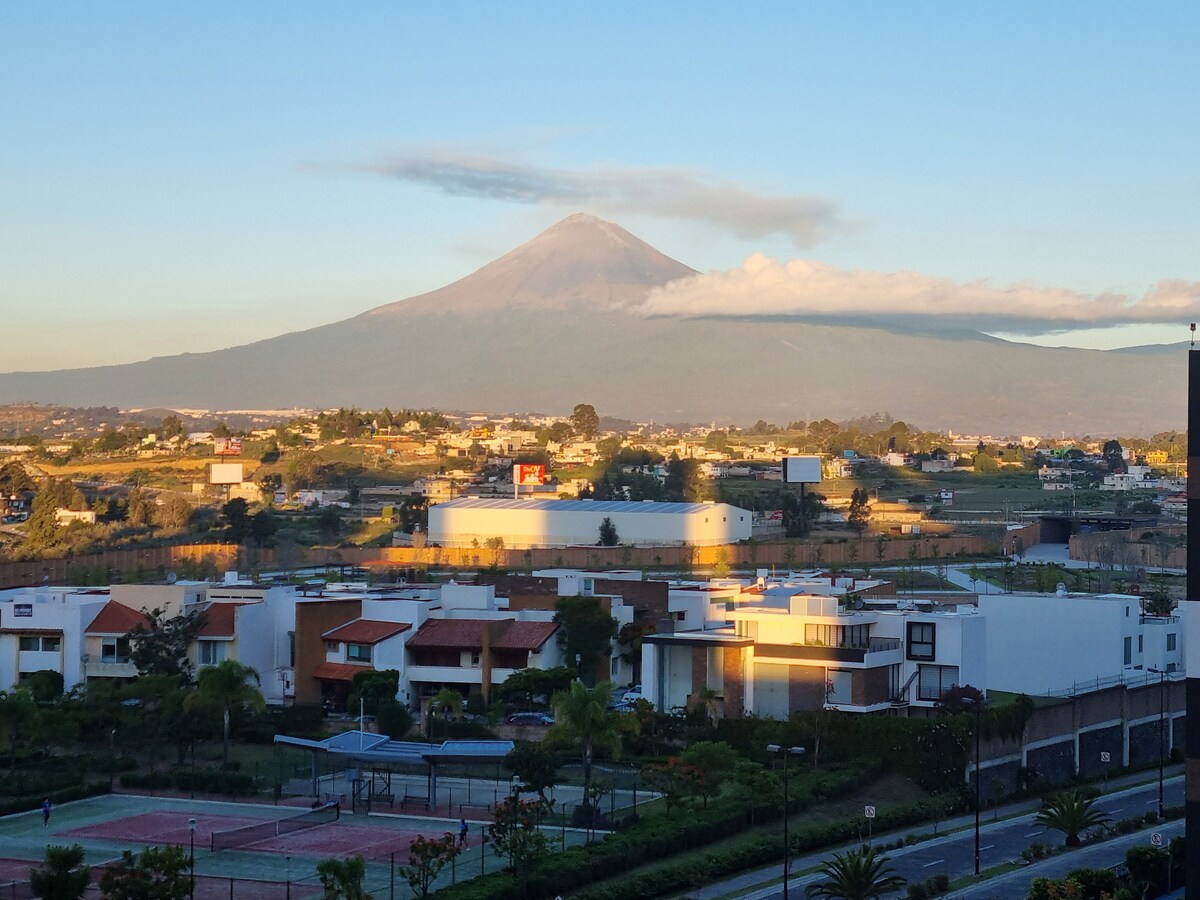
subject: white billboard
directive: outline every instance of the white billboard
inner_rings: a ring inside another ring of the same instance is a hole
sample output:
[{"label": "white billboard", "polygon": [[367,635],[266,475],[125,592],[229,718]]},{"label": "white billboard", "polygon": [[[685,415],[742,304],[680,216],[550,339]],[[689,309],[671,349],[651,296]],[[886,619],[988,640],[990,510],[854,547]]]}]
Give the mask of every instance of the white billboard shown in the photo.
[{"label": "white billboard", "polygon": [[822,471],[821,458],[817,456],[790,456],[783,459],[783,482],[788,483],[797,483],[806,484],[820,483]]},{"label": "white billboard", "polygon": [[226,485],[241,484],[243,480],[243,465],[239,463],[213,463],[210,467],[210,485]]}]

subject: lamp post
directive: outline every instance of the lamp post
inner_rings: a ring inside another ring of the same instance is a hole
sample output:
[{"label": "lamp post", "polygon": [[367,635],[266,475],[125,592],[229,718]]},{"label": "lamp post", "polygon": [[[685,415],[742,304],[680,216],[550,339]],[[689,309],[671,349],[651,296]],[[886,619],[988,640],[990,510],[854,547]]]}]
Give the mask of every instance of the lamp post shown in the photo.
[{"label": "lamp post", "polygon": [[516,832],[519,803],[519,793],[521,784],[521,780],[518,776],[514,775],[511,780],[511,820],[509,838],[509,845],[510,867],[512,870],[515,878],[517,874],[515,865],[514,846],[513,834]]},{"label": "lamp post", "polygon": [[771,753],[783,755],[783,782],[784,804],[783,838],[784,846],[783,883],[783,900],[789,900],[789,884],[790,850],[789,831],[788,762],[789,756],[797,756],[802,755],[806,752],[804,747],[796,746],[786,747],[776,744],[768,744],[766,750]]},{"label": "lamp post", "polygon": [[189,841],[189,868],[190,872],[189,885],[189,898],[194,898],[195,879],[194,864],[194,856],[195,834],[197,821],[194,817],[188,819]]},{"label": "lamp post", "polygon": [[974,774],[975,778],[974,797],[974,872],[977,877],[980,873],[981,856],[980,841],[981,785],[981,714],[985,703],[981,700],[976,700],[971,704],[974,708],[974,741],[975,747]]},{"label": "lamp post", "polygon": [[1160,820],[1165,819],[1164,786],[1164,778],[1165,760],[1164,745],[1166,741],[1165,724],[1165,685],[1166,671],[1155,668],[1150,668],[1146,671],[1159,675],[1159,696],[1160,704],[1158,741],[1159,745],[1158,802],[1158,816]]}]

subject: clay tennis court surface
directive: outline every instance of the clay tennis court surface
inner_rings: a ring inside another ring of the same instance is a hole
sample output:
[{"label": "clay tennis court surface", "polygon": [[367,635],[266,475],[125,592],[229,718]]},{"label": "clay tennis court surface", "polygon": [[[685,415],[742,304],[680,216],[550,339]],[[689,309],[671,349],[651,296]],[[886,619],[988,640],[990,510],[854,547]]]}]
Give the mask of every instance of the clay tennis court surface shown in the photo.
[{"label": "clay tennis court surface", "polygon": [[[406,861],[410,843],[418,836],[437,837],[454,828],[441,827],[416,830],[380,825],[375,827],[347,823],[345,819],[282,835],[269,837],[231,849],[239,851],[253,851],[305,856],[346,856],[360,854],[368,859],[385,860],[392,853],[403,854]],[[59,833],[58,837],[69,837],[126,842],[139,845],[179,844],[187,848],[190,839],[188,818],[196,818],[195,847],[198,856],[209,851],[212,833],[263,823],[262,818],[167,811],[156,811],[90,825]],[[468,839],[468,846],[477,846],[479,839],[477,832]]]}]

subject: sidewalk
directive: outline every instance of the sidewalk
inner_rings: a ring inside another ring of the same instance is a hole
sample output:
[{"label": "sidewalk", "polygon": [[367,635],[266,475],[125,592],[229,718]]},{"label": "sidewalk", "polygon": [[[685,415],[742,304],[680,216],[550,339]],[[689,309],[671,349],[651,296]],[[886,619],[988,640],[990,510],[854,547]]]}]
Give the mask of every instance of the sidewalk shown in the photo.
[{"label": "sidewalk", "polygon": [[[766,887],[782,879],[782,860],[772,865],[747,872],[732,878],[687,892],[684,896],[698,900],[718,900],[730,894],[749,891],[759,887]],[[1013,817],[1035,813],[1042,807],[1038,799],[1028,799],[999,807],[995,813],[986,815],[981,823],[982,827]],[[789,870],[794,874],[821,865],[836,852],[842,852],[859,846],[856,842],[793,858]],[[1148,770],[1110,779],[1104,794],[1111,795],[1132,787],[1139,787],[1157,781],[1157,772]],[[934,840],[945,839],[955,832],[974,827],[975,818],[973,812],[938,821]],[[881,844],[912,833],[926,833],[932,823],[919,823],[904,829],[875,834],[874,841]],[[1166,778],[1172,778],[1183,774],[1183,765],[1174,765],[1166,769]],[[912,846],[929,846],[927,841]],[[889,854],[903,853],[908,847]],[[743,900],[753,900],[749,895]]]}]

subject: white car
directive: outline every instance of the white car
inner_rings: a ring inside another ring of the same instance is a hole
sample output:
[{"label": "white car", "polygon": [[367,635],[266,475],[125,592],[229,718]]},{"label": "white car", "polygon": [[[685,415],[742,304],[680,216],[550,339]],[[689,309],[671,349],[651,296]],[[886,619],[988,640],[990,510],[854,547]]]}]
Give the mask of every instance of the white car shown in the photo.
[{"label": "white car", "polygon": [[621,703],[626,704],[632,704],[639,700],[644,699],[640,684],[635,684],[625,691],[620,698]]}]

